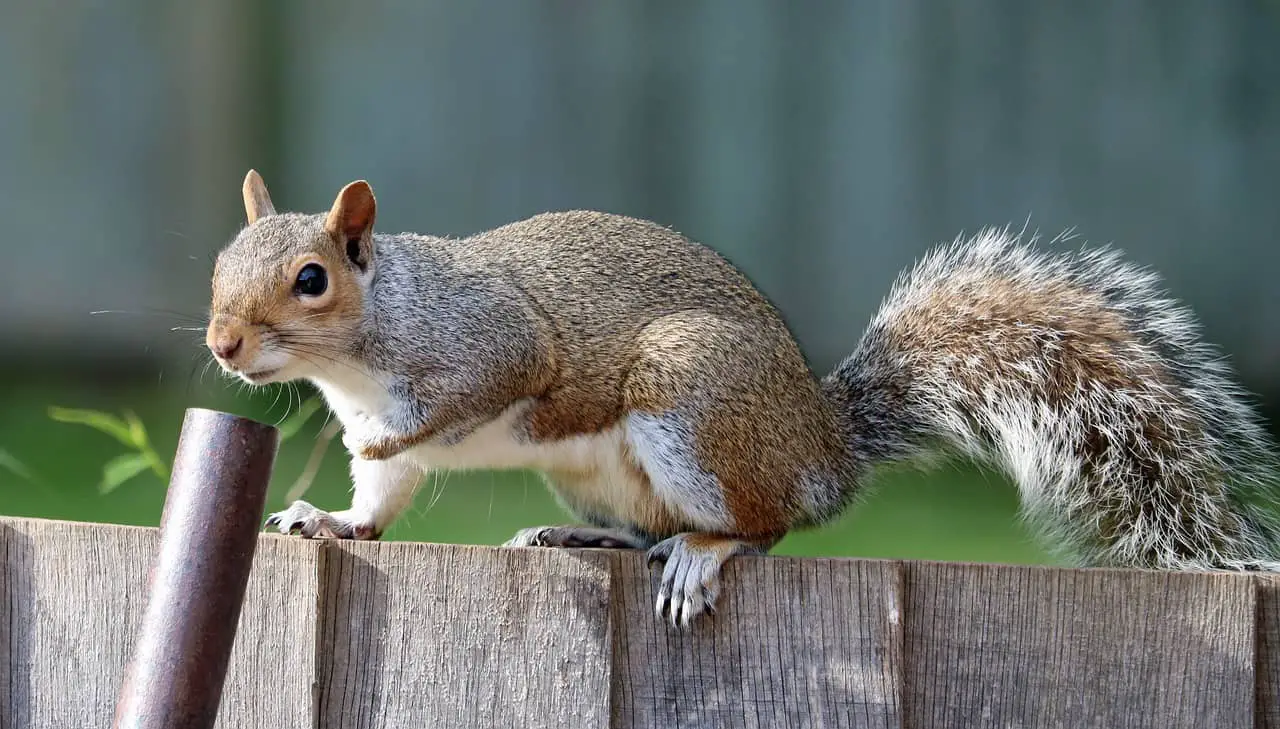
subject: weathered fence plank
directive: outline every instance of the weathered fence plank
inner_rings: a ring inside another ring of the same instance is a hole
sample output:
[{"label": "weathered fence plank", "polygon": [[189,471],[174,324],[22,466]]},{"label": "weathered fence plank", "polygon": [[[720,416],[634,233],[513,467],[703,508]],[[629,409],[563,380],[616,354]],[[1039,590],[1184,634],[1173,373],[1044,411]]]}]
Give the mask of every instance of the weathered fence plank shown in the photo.
[{"label": "weathered fence plank", "polygon": [[[1214,727],[1218,729],[1280,729],[1280,578],[837,559],[739,558],[727,565],[719,611],[687,633],[675,632],[652,615],[658,569],[648,570],[640,553],[572,550],[510,550],[444,545],[310,541],[264,534],[260,539],[221,705],[219,726],[348,727],[877,727]],[[154,529],[0,518],[0,727],[107,726],[146,599],[146,576],[158,543]]]},{"label": "weathered fence plank", "polygon": [[1280,729],[1280,577],[1267,576],[1255,578],[1257,585],[1257,645],[1255,722],[1257,729]]},{"label": "weathered fence plank", "polygon": [[492,549],[461,546],[333,542],[322,551],[318,727],[413,727],[608,727],[610,686],[609,566],[588,555],[556,550],[504,550],[498,558]]},{"label": "weathered fence plank", "polygon": [[[16,519],[0,521],[3,556],[0,567],[0,646],[7,649],[0,661],[0,710],[0,726],[27,729],[110,726],[120,687],[146,603],[147,578],[159,541],[155,529]],[[313,544],[265,539],[259,543],[220,705],[219,727],[259,726],[267,716],[272,726],[310,729],[316,590]]]},{"label": "weathered fence plank", "polygon": [[317,595],[319,588],[316,544],[294,539],[262,537],[258,544],[222,695],[217,727],[224,728],[267,726],[285,728],[312,729],[316,664],[315,648],[318,619]]},{"label": "weathered fence plank", "polygon": [[908,725],[914,727],[1111,727],[1170,729],[1178,727],[1252,727],[1255,603],[1253,586],[1246,576],[1107,570],[1063,570],[1029,567],[913,563],[907,566],[907,647]]},{"label": "weathered fence plank", "polygon": [[655,619],[654,605],[659,569],[647,573],[642,559],[624,553],[616,556],[614,684],[615,727],[624,729],[652,727],[734,727],[767,729],[773,727],[901,727],[902,601],[900,565],[891,562],[814,559],[799,561],[773,557],[744,557],[725,566],[725,585],[715,617],[685,634]]},{"label": "weathered fence plank", "polygon": [[5,672],[10,693],[4,713],[7,727],[18,729],[107,726],[111,723],[119,688],[145,604],[147,563],[138,559],[154,552],[158,534],[154,530],[121,528],[100,529],[63,523],[17,522],[3,528],[6,547],[0,612],[0,630],[9,630]]}]

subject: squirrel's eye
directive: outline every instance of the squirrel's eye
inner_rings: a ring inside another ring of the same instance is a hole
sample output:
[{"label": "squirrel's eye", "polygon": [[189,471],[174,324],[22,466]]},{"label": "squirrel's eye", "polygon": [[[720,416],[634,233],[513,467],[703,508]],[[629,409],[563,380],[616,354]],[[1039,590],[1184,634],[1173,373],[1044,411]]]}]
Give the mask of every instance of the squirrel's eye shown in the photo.
[{"label": "squirrel's eye", "polygon": [[327,276],[324,268],[317,263],[309,263],[299,271],[294,286],[295,293],[307,296],[319,296],[325,292],[327,285]]}]

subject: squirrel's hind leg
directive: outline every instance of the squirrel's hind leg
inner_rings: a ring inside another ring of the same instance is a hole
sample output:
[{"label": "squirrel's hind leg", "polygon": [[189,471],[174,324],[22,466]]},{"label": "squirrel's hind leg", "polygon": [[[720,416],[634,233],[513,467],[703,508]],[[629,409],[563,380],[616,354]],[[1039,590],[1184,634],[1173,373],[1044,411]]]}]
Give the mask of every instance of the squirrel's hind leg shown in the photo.
[{"label": "squirrel's hind leg", "polygon": [[778,540],[773,538],[763,539],[746,539],[706,533],[682,533],[662,541],[648,551],[648,563],[663,562],[664,566],[655,609],[658,617],[668,616],[673,625],[687,629],[693,619],[703,612],[714,613],[720,589],[719,575],[724,564],[733,555],[767,552]]}]

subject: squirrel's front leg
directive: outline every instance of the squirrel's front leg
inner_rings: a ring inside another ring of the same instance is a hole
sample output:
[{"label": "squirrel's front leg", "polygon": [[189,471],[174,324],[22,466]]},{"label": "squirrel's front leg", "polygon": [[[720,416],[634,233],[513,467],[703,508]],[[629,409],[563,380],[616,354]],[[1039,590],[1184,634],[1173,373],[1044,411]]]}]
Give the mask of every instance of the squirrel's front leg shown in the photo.
[{"label": "squirrel's front leg", "polygon": [[331,513],[319,509],[304,501],[296,501],[283,511],[271,514],[267,521],[267,526],[276,526],[281,533],[298,533],[308,538],[317,536],[361,540],[377,540],[391,522],[411,504],[414,493],[422,475],[419,469],[406,459],[374,461],[353,457],[352,470],[354,493],[351,508]]},{"label": "squirrel's front leg", "polygon": [[359,412],[343,418],[343,442],[354,458],[370,461],[380,461],[392,458],[435,435],[447,408],[427,405],[428,401],[410,388],[400,386],[390,389],[390,404],[386,409],[376,412]]}]

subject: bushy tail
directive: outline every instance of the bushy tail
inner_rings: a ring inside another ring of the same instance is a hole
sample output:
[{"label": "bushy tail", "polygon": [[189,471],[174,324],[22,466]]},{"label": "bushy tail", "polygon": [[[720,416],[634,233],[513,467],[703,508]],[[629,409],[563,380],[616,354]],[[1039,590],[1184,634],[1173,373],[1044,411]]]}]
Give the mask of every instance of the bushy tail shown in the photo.
[{"label": "bushy tail", "polygon": [[1081,564],[1183,569],[1280,569],[1280,465],[1271,439],[1231,371],[1212,347],[1202,342],[1192,312],[1160,291],[1157,276],[1130,264],[1108,249],[1049,255],[1007,230],[989,230],[935,250],[896,282],[854,353],[823,380],[827,394],[842,405],[854,457],[864,465],[952,451],[1001,469],[1013,478],[1021,493],[1024,513],[1054,547]]}]

